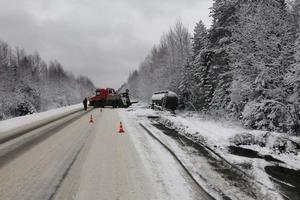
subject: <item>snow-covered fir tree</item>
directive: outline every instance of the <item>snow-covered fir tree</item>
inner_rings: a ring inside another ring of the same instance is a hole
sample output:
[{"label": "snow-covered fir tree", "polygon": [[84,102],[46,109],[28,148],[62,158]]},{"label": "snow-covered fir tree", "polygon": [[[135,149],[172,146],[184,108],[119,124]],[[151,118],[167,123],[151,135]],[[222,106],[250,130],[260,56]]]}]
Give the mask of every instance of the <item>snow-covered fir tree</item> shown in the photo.
[{"label": "snow-covered fir tree", "polygon": [[206,28],[201,20],[195,25],[194,32],[192,40],[192,60],[186,64],[186,66],[182,68],[182,74],[180,86],[180,92],[182,96],[181,103],[185,106],[192,106],[194,110],[198,108],[204,103],[199,99],[204,95],[200,92],[204,91],[199,89],[199,87],[203,81],[203,76],[204,74],[202,70],[206,68],[205,65],[208,63],[200,56],[205,52],[208,45],[208,33]]},{"label": "snow-covered fir tree", "polygon": [[287,20],[288,22],[287,8],[283,1],[266,0],[257,2],[251,1],[246,1],[240,2],[240,6],[238,14],[238,23],[232,36],[232,42],[229,46],[230,52],[230,64],[233,71],[234,82],[231,88],[231,99],[232,103],[238,106],[239,110],[244,110],[243,115],[243,119],[246,125],[256,128],[285,130],[285,128],[281,122],[286,120],[285,109],[279,104],[285,102],[285,91],[283,79],[289,64],[293,61],[289,57],[291,42]]},{"label": "snow-covered fir tree", "polygon": [[209,32],[210,46],[211,67],[210,71],[211,71],[209,78],[211,83],[209,85],[205,85],[204,89],[207,88],[210,90],[206,92],[208,94],[206,102],[209,104],[205,107],[210,107],[207,109],[218,111],[226,110],[228,105],[230,101],[229,90],[232,80],[231,68],[229,64],[228,46],[231,41],[232,33],[237,22],[237,17],[236,13],[238,8],[238,1],[234,0],[215,0],[212,8],[211,13],[213,17],[213,23],[212,27]]}]

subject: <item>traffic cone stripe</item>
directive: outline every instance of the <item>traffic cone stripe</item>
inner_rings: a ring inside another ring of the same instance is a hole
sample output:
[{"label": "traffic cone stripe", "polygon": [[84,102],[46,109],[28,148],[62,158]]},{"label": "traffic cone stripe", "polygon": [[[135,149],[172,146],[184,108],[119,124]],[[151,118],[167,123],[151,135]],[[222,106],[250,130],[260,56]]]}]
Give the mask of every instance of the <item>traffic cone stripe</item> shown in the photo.
[{"label": "traffic cone stripe", "polygon": [[94,123],[93,116],[91,114],[90,117],[89,123]]},{"label": "traffic cone stripe", "polygon": [[124,128],[123,130],[122,122],[120,122],[119,129],[119,133],[125,133]]}]

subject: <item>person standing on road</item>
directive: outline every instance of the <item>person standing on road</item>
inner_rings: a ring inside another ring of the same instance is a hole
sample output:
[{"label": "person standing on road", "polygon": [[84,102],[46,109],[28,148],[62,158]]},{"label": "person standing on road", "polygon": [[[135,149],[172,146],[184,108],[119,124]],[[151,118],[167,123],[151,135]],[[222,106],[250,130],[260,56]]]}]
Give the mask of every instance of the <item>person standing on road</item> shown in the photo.
[{"label": "person standing on road", "polygon": [[83,101],[83,103],[85,111],[87,110],[87,99],[86,97]]}]

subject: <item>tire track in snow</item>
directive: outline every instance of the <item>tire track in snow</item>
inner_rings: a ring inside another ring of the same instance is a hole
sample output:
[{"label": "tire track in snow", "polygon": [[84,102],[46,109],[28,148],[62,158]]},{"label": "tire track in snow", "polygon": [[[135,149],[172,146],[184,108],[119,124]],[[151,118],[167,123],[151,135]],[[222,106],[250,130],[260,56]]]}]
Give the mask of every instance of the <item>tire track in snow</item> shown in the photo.
[{"label": "tire track in snow", "polygon": [[55,196],[60,187],[65,179],[69,173],[71,169],[78,157],[80,153],[84,147],[90,135],[88,136],[87,136],[85,140],[78,150],[77,150],[75,154],[68,166],[63,173],[59,181],[54,190],[48,199],[48,200],[52,200],[55,199]]}]

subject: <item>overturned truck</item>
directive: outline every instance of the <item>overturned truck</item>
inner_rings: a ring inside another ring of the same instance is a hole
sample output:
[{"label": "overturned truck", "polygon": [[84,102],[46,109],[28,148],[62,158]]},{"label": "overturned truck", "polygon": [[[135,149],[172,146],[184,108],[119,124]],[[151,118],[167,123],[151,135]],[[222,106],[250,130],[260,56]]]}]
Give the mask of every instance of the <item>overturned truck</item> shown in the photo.
[{"label": "overturned truck", "polygon": [[174,111],[177,109],[178,103],[178,98],[177,94],[171,91],[158,91],[160,92],[155,92],[152,96],[151,101],[152,99],[152,103],[151,105],[152,109],[157,108],[161,109],[165,109],[169,110]]},{"label": "overturned truck", "polygon": [[119,107],[121,108],[125,108],[129,107],[132,103],[130,101],[129,95],[129,91],[127,90],[123,93],[118,93],[112,88],[100,88],[96,90],[96,95],[92,97],[89,98],[89,106],[92,106],[96,108],[99,107],[111,106],[115,108]]}]

